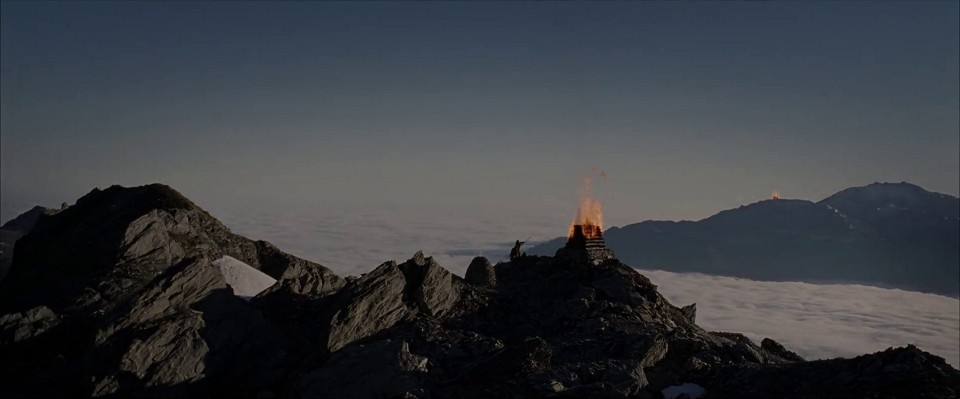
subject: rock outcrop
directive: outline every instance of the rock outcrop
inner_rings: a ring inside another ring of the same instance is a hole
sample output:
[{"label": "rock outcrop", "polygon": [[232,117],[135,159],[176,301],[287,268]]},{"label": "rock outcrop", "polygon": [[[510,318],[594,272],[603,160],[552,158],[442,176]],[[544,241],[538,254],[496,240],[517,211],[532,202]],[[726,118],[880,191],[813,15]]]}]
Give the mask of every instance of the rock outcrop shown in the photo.
[{"label": "rock outcrop", "polygon": [[392,261],[383,264],[371,272],[349,283],[338,293],[338,297],[329,310],[334,313],[330,319],[326,349],[333,352],[349,344],[391,327],[402,321],[419,316],[439,317],[449,311],[459,299],[459,292],[463,284],[461,279],[441,267],[431,258],[425,258],[419,251],[411,260],[399,265]]},{"label": "rock outcrop", "polygon": [[[952,398],[960,394],[960,373],[937,357],[911,346],[850,359],[807,361],[770,338],[758,345],[740,333],[706,331],[696,324],[696,305],[679,308],[668,302],[648,279],[615,258],[524,256],[493,266],[484,258],[473,259],[464,281],[419,252],[403,263],[390,261],[359,277],[340,278],[322,266],[284,253],[270,244],[239,237],[168,186],[97,189],[55,215],[39,217],[35,227],[17,242],[11,272],[0,284],[0,397],[116,396],[120,397],[483,398],[495,397],[620,398],[655,398],[691,385],[708,397],[911,397]],[[248,301],[234,295],[213,261],[230,256],[277,279],[274,285]]]},{"label": "rock outcrop", "polygon": [[496,275],[495,270],[487,258],[480,256],[473,258],[465,273],[465,280],[471,284],[483,287],[496,287]]},{"label": "rock outcrop", "polygon": [[[340,279],[321,266],[281,253],[268,244],[234,235],[218,221],[168,186],[153,185],[133,188],[114,187],[94,191],[79,199],[75,205],[38,219],[35,227],[16,242],[16,254],[9,274],[0,284],[0,309],[5,315],[0,329],[13,339],[0,366],[0,377],[9,395],[35,396],[39,392],[59,396],[130,394],[157,396],[208,395],[241,392],[273,384],[281,370],[274,361],[285,352],[281,332],[262,315],[263,311],[235,297],[211,262],[226,255],[280,278],[296,270],[308,269],[328,286],[338,286]],[[54,375],[59,383],[49,384]]]}]

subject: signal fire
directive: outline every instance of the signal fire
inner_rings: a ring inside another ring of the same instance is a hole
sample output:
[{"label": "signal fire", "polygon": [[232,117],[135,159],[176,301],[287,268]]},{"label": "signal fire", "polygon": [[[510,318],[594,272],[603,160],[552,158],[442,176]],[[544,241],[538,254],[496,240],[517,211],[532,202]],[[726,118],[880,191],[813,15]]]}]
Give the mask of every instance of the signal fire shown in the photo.
[{"label": "signal fire", "polygon": [[[603,222],[602,205],[599,200],[593,198],[592,191],[592,181],[590,177],[586,177],[584,181],[584,186],[579,203],[576,216],[569,228],[568,236],[572,241],[576,232],[576,226],[584,226],[580,229],[580,233],[585,238],[600,238],[603,228]],[[605,174],[600,175],[605,177]]]},{"label": "signal fire", "polygon": [[[602,234],[603,228],[602,207],[600,202],[592,197],[592,182],[588,176],[585,180],[576,216],[571,224],[566,245],[557,252],[557,257],[569,258],[593,264],[598,264],[614,257],[613,252],[606,247]],[[605,177],[602,171],[600,176]]]}]

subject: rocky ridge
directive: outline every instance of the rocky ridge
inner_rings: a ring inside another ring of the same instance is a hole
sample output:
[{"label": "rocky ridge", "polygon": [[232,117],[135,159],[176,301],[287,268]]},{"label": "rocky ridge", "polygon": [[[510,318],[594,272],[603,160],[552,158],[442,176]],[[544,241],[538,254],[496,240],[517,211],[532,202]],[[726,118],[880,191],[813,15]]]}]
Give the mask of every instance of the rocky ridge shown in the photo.
[{"label": "rocky ridge", "polygon": [[[696,324],[696,307],[671,305],[647,278],[614,258],[592,265],[567,257],[529,256],[494,265],[484,258],[475,259],[462,279],[419,252],[403,263],[387,262],[359,277],[339,278],[323,266],[286,254],[268,243],[235,235],[214,218],[168,186],[154,185],[133,188],[113,187],[92,192],[57,214],[40,216],[34,228],[17,242],[11,270],[0,286],[0,397],[70,396],[364,398],[442,398],[533,397],[660,398],[668,388],[693,383],[705,388],[705,397],[811,398],[816,397],[956,397],[960,391],[960,373],[940,358],[911,346],[852,358],[808,362],[770,338],[756,344],[742,334],[706,331]],[[223,256],[231,256],[279,280],[248,303],[235,295],[211,262]]]}]

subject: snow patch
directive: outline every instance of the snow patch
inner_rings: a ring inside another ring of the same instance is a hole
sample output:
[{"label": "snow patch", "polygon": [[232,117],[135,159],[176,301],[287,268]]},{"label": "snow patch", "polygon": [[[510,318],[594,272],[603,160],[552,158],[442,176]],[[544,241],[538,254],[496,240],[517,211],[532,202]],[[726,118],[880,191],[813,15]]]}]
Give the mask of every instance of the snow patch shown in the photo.
[{"label": "snow patch", "polygon": [[665,399],[674,399],[683,395],[687,395],[688,398],[693,399],[699,398],[705,394],[706,390],[702,386],[691,383],[684,383],[684,384],[672,386],[665,388],[661,391]]},{"label": "snow patch", "polygon": [[252,298],[276,283],[275,279],[247,264],[230,256],[225,256],[211,263],[219,270],[227,284],[231,287],[235,295],[249,301]]}]

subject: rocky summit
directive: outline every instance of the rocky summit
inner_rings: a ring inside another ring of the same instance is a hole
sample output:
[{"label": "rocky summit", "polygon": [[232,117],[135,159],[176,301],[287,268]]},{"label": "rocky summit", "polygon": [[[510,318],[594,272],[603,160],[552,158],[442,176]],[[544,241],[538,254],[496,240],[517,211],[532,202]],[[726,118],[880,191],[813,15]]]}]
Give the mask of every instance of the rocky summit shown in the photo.
[{"label": "rocky summit", "polygon": [[[495,265],[480,257],[472,262],[463,280],[420,252],[402,263],[388,261],[359,277],[339,277],[323,266],[284,253],[271,244],[234,235],[216,219],[168,186],[97,189],[56,213],[38,211],[35,223],[16,240],[10,271],[0,285],[0,397],[102,397],[377,398],[819,398],[956,398],[960,392],[960,373],[938,357],[911,346],[845,359],[806,361],[769,337],[758,344],[739,333],[706,331],[696,324],[696,306],[677,307],[665,300],[648,278],[612,257],[587,261],[575,256],[523,256]],[[252,298],[238,297],[214,263],[228,256],[277,280],[275,284]]]}]

